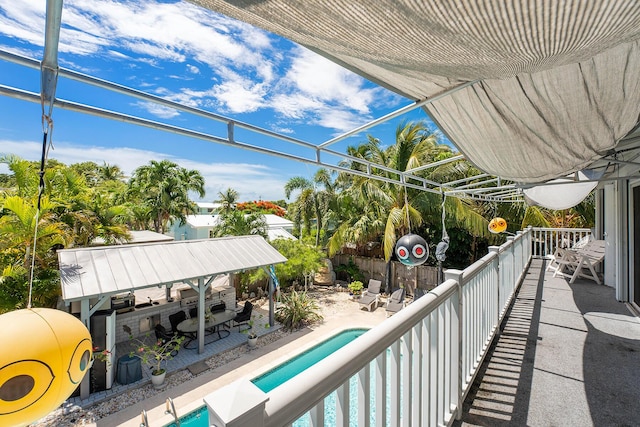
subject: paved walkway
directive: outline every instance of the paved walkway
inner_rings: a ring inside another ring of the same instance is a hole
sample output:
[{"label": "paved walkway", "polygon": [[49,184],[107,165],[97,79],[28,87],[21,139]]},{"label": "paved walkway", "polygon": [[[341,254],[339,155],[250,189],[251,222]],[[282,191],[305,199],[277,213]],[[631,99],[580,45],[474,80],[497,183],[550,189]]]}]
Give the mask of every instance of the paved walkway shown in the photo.
[{"label": "paved walkway", "polygon": [[625,304],[616,301],[614,289],[584,280],[570,285],[566,279],[552,277],[551,273],[545,274],[543,260],[534,260],[503,327],[503,331],[492,347],[465,402],[463,420],[455,425],[469,426],[640,426],[640,319],[633,314]]}]

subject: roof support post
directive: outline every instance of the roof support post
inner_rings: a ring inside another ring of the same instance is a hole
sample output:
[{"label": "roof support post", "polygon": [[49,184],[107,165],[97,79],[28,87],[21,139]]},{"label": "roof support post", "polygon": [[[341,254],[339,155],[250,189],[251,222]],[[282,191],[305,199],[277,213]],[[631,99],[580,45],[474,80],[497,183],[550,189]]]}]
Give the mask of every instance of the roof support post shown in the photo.
[{"label": "roof support post", "polygon": [[201,354],[204,352],[204,342],[205,306],[205,298],[206,288],[204,278],[200,277],[198,280],[198,353]]},{"label": "roof support post", "polygon": [[[90,302],[89,298],[83,298],[80,302],[81,311],[80,312],[80,319],[84,324],[90,332]],[[82,380],[80,386],[80,399],[87,399],[90,394],[90,375],[85,375]]]},{"label": "roof support post", "polygon": [[63,4],[63,0],[48,0],[46,8],[45,42],[43,59],[41,63],[41,99],[44,107],[45,103],[49,108],[48,115],[50,116],[53,105],[57,83],[58,71],[58,49],[62,10]]}]

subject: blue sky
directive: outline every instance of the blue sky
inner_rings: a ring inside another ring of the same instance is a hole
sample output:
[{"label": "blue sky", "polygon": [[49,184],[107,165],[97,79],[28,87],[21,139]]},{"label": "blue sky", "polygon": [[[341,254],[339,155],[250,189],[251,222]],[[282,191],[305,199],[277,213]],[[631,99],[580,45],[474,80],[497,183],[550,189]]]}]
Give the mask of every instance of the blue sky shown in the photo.
[{"label": "blue sky", "polygon": [[[59,66],[130,87],[316,144],[323,142],[412,102],[394,94],[289,41],[246,24],[184,2],[168,1],[148,1],[64,0],[59,51]],[[169,159],[186,168],[199,170],[205,178],[207,194],[203,201],[214,201],[218,192],[230,187],[239,191],[241,200],[271,200],[284,198],[283,185],[293,176],[312,177],[317,167],[311,165],[56,108],[53,113],[53,149],[48,156],[67,163],[90,161],[119,165],[127,174],[151,160]],[[226,137],[226,125],[62,78],[58,82],[56,97]],[[0,0],[0,49],[41,60],[44,42],[45,0]],[[39,160],[42,134],[41,105],[0,96],[0,153],[13,153],[30,160]],[[40,72],[0,60],[0,84],[38,93],[40,89]],[[428,119],[421,109],[332,146],[337,152],[364,140],[367,132],[389,144],[393,143],[395,128],[401,120]],[[284,142],[238,131],[238,140],[274,149],[282,149]],[[310,153],[294,149],[308,157]]]}]

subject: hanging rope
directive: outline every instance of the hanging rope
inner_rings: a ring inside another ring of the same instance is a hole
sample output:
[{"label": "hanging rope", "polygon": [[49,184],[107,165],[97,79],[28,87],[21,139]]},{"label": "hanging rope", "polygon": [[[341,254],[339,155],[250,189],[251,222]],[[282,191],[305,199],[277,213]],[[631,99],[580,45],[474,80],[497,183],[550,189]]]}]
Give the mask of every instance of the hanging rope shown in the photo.
[{"label": "hanging rope", "polygon": [[410,220],[409,209],[407,193],[407,188],[405,185],[404,190],[404,197],[405,205],[406,217],[409,235],[411,232],[411,225]]},{"label": "hanging rope", "polygon": [[53,105],[53,101],[51,101],[48,114],[45,114],[44,99],[41,100],[42,113],[42,121],[43,135],[41,159],[39,173],[39,183],[37,205],[35,217],[33,244],[31,250],[31,254],[27,253],[26,255],[31,257],[30,273],[28,291],[28,295],[27,308],[30,309],[32,305],[32,294],[35,269],[35,264],[37,244],[38,229],[41,206],[41,202],[45,187],[45,183],[44,179],[46,160],[48,156],[48,149],[51,144],[51,136],[53,132],[53,122],[51,115]]},{"label": "hanging rope", "polygon": [[441,213],[442,229],[442,237],[441,241],[437,244],[435,256],[439,263],[443,262],[446,258],[446,251],[449,245],[449,237],[446,229],[445,222],[446,213],[445,208],[445,203],[446,197],[443,190],[441,189],[442,200],[441,205]]}]

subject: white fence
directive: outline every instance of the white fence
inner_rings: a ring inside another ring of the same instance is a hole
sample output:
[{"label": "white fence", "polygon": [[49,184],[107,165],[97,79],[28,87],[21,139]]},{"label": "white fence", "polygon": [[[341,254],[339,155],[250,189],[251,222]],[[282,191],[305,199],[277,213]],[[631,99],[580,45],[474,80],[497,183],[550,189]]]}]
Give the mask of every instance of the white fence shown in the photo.
[{"label": "white fence", "polygon": [[[265,395],[246,379],[206,396],[205,401],[209,408],[210,426],[287,426],[296,425],[323,426],[327,424],[338,426],[417,426],[450,425],[460,414],[464,399],[532,256],[533,229],[527,229],[499,247],[492,247],[486,256],[462,271],[448,270],[445,282],[349,344]],[[229,415],[230,389],[242,397],[242,412]],[[329,406],[324,400],[330,395],[333,403]]]}]

